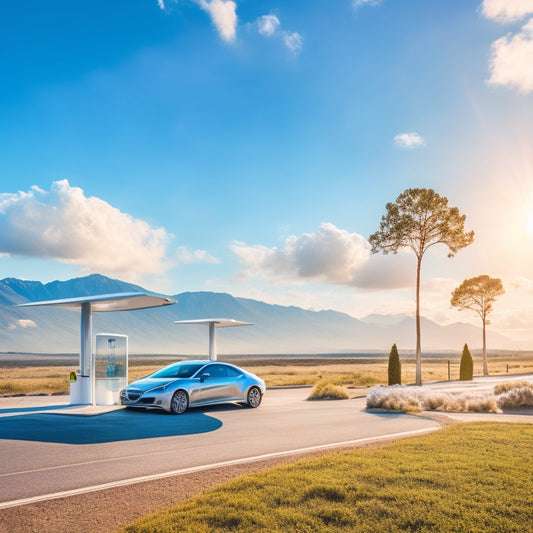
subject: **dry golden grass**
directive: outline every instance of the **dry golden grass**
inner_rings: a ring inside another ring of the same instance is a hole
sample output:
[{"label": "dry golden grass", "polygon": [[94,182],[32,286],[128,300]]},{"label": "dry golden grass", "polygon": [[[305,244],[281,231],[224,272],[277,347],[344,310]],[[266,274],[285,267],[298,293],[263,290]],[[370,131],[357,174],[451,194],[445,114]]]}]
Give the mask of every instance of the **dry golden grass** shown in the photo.
[{"label": "dry golden grass", "polygon": [[[306,358],[289,358],[248,358],[220,357],[251,371],[264,379],[268,386],[314,385],[321,380],[326,379],[336,385],[341,385],[349,387],[387,384],[387,374],[388,358],[322,358],[310,356]],[[12,362],[8,365],[2,365],[0,376],[0,396],[9,396],[19,394],[69,394],[69,373],[77,370],[77,365],[52,364],[48,362],[27,364]],[[489,357],[489,370],[492,375],[506,375],[507,369],[511,373],[533,372],[533,354],[528,353],[509,356]],[[129,382],[147,375],[178,358],[151,356],[131,356],[129,362]],[[444,381],[448,379],[448,359],[440,358],[423,358],[422,369],[422,382]],[[403,358],[402,363],[402,384],[415,383],[415,360]],[[453,381],[459,378],[459,357],[450,358],[450,377]],[[481,359],[474,356],[474,375],[480,375],[482,371]]]}]

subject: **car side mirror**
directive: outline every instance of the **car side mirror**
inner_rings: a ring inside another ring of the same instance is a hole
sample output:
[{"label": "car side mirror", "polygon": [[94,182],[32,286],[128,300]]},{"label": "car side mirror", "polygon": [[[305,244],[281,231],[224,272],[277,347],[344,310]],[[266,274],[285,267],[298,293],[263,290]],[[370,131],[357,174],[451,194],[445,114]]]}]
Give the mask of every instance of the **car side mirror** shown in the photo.
[{"label": "car side mirror", "polygon": [[200,382],[202,382],[202,384],[205,380],[210,378],[210,374],[209,373],[205,373],[200,376]]}]

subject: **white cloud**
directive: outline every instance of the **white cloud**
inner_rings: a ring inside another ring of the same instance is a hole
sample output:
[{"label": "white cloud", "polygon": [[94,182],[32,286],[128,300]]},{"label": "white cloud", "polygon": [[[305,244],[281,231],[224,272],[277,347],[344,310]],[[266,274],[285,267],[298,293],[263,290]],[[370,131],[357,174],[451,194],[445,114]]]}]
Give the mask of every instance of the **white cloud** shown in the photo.
[{"label": "white cloud", "polygon": [[280,26],[280,22],[278,18],[274,15],[265,15],[258,18],[257,21],[258,30],[260,34],[269,37],[274,35]]},{"label": "white cloud", "polygon": [[21,319],[17,320],[17,325],[23,329],[37,327],[37,325],[33,320],[27,319]]},{"label": "white cloud", "polygon": [[14,324],[12,323],[8,325],[8,329],[10,330],[14,330],[18,328],[26,329],[27,328],[32,328],[37,327],[37,325],[33,320],[27,319],[19,319]]},{"label": "white cloud", "polygon": [[224,40],[229,42],[234,40],[236,35],[237,17],[236,10],[237,6],[235,2],[231,0],[212,0],[209,2],[206,0],[195,0],[196,2],[204,11],[208,13],[220,36]]},{"label": "white cloud", "polygon": [[370,249],[368,242],[361,236],[357,234],[352,234],[337,228],[332,223],[322,223],[317,233],[288,237],[283,248],[268,248],[262,245],[248,246],[243,243],[232,242],[231,248],[245,267],[243,274],[247,277],[257,276],[288,281],[305,280],[311,280],[350,285],[368,258]]},{"label": "white cloud", "polygon": [[309,282],[317,282],[368,288],[394,288],[412,282],[412,269],[410,264],[408,280],[404,274],[407,270],[402,266],[393,270],[392,265],[403,265],[404,254],[386,257],[370,256],[370,246],[366,239],[357,233],[350,233],[330,223],[322,223],[316,233],[305,233],[299,236],[288,236],[282,248],[275,247],[271,248],[260,245],[249,246],[243,243],[233,242],[231,248],[244,268],[239,272],[240,280],[248,280],[252,278],[261,278],[270,280],[273,284],[285,284]]},{"label": "white cloud", "polygon": [[303,40],[301,35],[299,33],[285,30],[281,31],[281,22],[277,16],[271,14],[262,16],[256,19],[255,24],[259,33],[264,36],[269,38],[276,37],[281,39],[286,47],[294,54],[299,53],[302,48],[302,44]]},{"label": "white cloud", "polygon": [[533,14],[533,0],[484,0],[482,4],[482,12],[485,17],[504,23],[515,21],[520,19],[529,14]]},{"label": "white cloud", "polygon": [[425,144],[425,141],[419,134],[415,132],[409,133],[403,133],[397,134],[394,138],[396,145],[406,148],[410,148],[410,149],[426,145]]},{"label": "white cloud", "polygon": [[162,11],[163,9],[164,11],[165,7],[164,0],[157,0],[158,1],[158,5]]},{"label": "white cloud", "polygon": [[205,250],[200,250],[190,251],[187,247],[183,246],[178,248],[176,255],[177,262],[181,264],[201,263],[216,264],[220,263],[219,259],[211,255]]},{"label": "white cloud", "polygon": [[82,189],[70,186],[67,180],[53,182],[50,192],[45,192],[35,186],[31,191],[14,194],[0,194],[0,252],[15,256],[46,258],[80,266],[86,271],[120,276],[136,281],[146,274],[160,274],[170,266],[166,256],[166,247],[171,237],[163,228],[153,228],[143,220],[136,219],[96,197],[86,198]]},{"label": "white cloud", "polygon": [[352,5],[353,9],[356,10],[360,8],[360,7],[369,6],[376,6],[380,4],[382,0],[353,0]]},{"label": "white cloud", "polygon": [[533,18],[523,25],[520,32],[514,35],[510,34],[497,40],[492,44],[491,49],[490,69],[491,75],[488,81],[488,84],[508,86],[517,89],[519,92],[526,93],[533,91]]},{"label": "white cloud", "polygon": [[296,54],[301,50],[302,46],[302,38],[300,34],[296,32],[289,32],[285,31],[283,34],[283,41],[287,48],[292,52]]}]

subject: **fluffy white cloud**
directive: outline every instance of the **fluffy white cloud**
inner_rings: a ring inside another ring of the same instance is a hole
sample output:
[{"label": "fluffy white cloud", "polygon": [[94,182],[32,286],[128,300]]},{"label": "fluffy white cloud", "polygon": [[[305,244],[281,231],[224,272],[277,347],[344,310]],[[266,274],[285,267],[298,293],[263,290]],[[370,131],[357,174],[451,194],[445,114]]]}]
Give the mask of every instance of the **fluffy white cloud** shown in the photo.
[{"label": "fluffy white cloud", "polygon": [[[260,245],[249,246],[243,243],[233,242],[231,248],[244,268],[240,273],[241,279],[262,278],[279,284],[307,282],[311,281],[369,288],[389,288],[398,286],[398,280],[402,278],[400,285],[404,282],[403,276],[404,268],[397,269],[392,275],[389,267],[394,261],[385,262],[383,257],[374,256],[370,257],[370,246],[366,239],[360,235],[343,230],[330,223],[322,223],[316,233],[305,233],[299,236],[291,236],[286,239],[283,248],[274,247],[270,248]],[[404,255],[399,253],[397,257]]]},{"label": "fluffy white cloud", "polygon": [[206,0],[195,0],[198,5],[206,12],[208,13],[220,36],[224,40],[229,42],[234,40],[236,35],[237,17],[236,10],[237,6],[235,2],[231,0],[212,0],[209,2]]},{"label": "fluffy white cloud", "polygon": [[490,70],[491,74],[488,83],[495,85],[501,85],[515,88],[524,94],[533,91],[533,17],[523,26],[520,32],[514,35],[507,35],[495,41],[492,45],[491,49]]},{"label": "fluffy white cloud", "polygon": [[18,319],[15,324],[9,324],[8,329],[11,330],[17,329],[17,327],[22,329],[31,328],[37,327],[37,325],[33,320],[27,319]]},{"label": "fluffy white cloud", "polygon": [[412,149],[417,147],[424,146],[425,142],[423,138],[416,132],[412,132],[410,133],[403,133],[397,134],[394,138],[395,144],[399,146]]},{"label": "fluffy white cloud", "polygon": [[136,281],[146,274],[161,274],[171,265],[166,258],[166,247],[171,237],[163,228],[152,228],[144,221],[136,219],[96,197],[86,198],[82,189],[70,186],[67,180],[53,182],[50,193],[34,187],[28,192],[20,192],[16,194],[0,194],[0,252],[15,256],[46,258],[81,266],[86,271],[120,276]]},{"label": "fluffy white cloud", "polygon": [[265,15],[257,18],[257,24],[259,33],[265,36],[269,37],[275,34],[278,29],[280,25],[279,19],[274,15]]},{"label": "fluffy white cloud", "polygon": [[164,0],[157,0],[158,1],[158,5],[162,11],[163,9],[164,11],[165,7]]},{"label": "fluffy white cloud", "polygon": [[484,0],[482,6],[482,11],[485,17],[505,23],[518,20],[529,14],[533,14],[533,0]]}]

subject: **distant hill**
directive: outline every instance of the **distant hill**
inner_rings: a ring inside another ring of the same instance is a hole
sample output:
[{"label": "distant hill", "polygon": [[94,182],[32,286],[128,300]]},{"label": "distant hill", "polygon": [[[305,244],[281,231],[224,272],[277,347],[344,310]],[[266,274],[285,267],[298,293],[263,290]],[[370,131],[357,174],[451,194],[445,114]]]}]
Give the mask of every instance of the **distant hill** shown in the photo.
[{"label": "distant hill", "polygon": [[[237,298],[228,294],[207,292],[187,292],[171,296],[178,303],[166,307],[126,312],[94,313],[93,333],[106,332],[128,334],[130,353],[204,355],[208,353],[208,336],[206,326],[174,325],[175,320],[215,317],[228,318],[253,322],[254,326],[219,330],[217,337],[219,354],[265,354],[326,353],[378,351],[388,353],[392,344],[396,343],[401,352],[414,349],[415,335],[414,319],[405,315],[370,315],[360,320],[338,311],[311,311],[296,307],[273,305],[251,299]],[[10,278],[0,280],[0,352],[75,353],[79,352],[80,320],[79,311],[52,307],[30,308],[15,307],[18,303],[122,292],[147,291],[141,287],[99,275],[92,275],[61,282],[43,283]],[[481,346],[481,329],[464,323],[441,326],[427,319],[422,319],[422,339],[424,351],[460,351],[466,341],[472,350]],[[488,331],[489,348],[513,348],[511,340]]]}]

